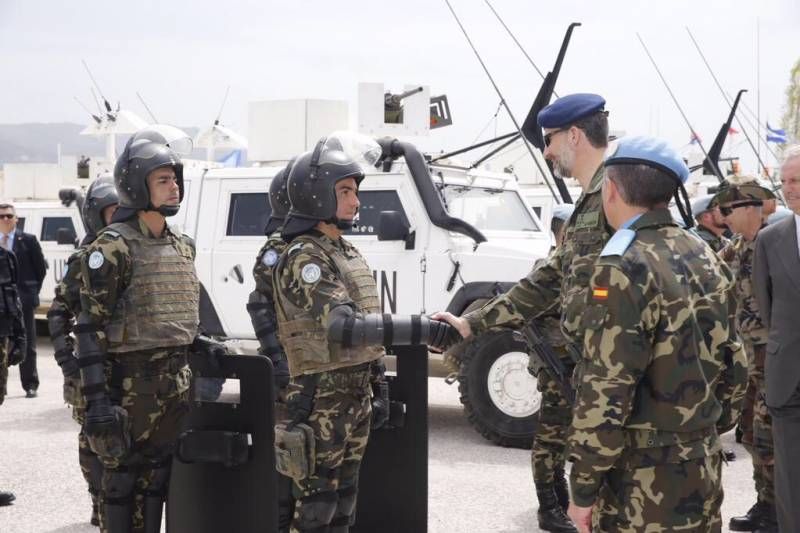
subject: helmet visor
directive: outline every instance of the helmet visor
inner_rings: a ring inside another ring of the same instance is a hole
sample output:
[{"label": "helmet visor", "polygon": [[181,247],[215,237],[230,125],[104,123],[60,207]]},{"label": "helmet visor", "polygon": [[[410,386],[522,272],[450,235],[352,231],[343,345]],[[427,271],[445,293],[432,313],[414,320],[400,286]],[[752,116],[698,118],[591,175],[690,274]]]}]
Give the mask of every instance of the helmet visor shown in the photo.
[{"label": "helmet visor", "polygon": [[335,131],[327,139],[325,143],[325,148],[342,151],[367,171],[375,167],[381,156],[382,150],[378,143],[371,137],[361,134],[345,131]]},{"label": "helmet visor", "polygon": [[180,156],[187,156],[191,154],[193,150],[193,141],[191,137],[182,130],[176,127],[165,124],[153,124],[138,132],[134,135],[136,144],[141,140],[145,140],[161,144],[165,144]]}]

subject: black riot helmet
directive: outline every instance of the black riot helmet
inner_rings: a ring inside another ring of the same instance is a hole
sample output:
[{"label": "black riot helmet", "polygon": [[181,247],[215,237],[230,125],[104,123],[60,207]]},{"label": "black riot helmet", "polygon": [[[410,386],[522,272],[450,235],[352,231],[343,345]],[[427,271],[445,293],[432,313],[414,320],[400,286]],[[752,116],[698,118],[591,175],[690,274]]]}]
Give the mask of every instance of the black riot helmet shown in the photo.
[{"label": "black riot helmet", "polygon": [[295,160],[293,157],[289,162],[286,167],[278,171],[272,179],[269,190],[268,198],[271,212],[265,228],[265,235],[270,235],[283,225],[285,219],[289,212],[291,206],[288,195],[287,186],[288,177]]},{"label": "black riot helmet", "polygon": [[103,210],[108,207],[119,203],[119,200],[113,178],[109,177],[101,177],[92,182],[87,191],[81,211],[81,216],[88,236],[89,235],[95,236],[107,225],[102,215]]},{"label": "black riot helmet", "polygon": [[359,185],[365,175],[363,169],[355,160],[340,149],[336,149],[338,143],[326,143],[327,138],[322,138],[317,144],[314,150],[298,156],[291,170],[287,184],[288,197],[291,205],[282,234],[286,241],[309,230],[321,221],[337,225],[341,229],[352,228],[353,220],[340,220],[336,217],[337,201],[335,190],[336,183],[345,179],[354,178]]},{"label": "black riot helmet", "polygon": [[155,210],[166,216],[172,216],[178,213],[179,206],[160,206],[156,209],[151,205],[147,178],[150,173],[159,168],[170,167],[174,169],[178,184],[180,202],[184,197],[183,166],[179,153],[191,153],[191,139],[178,129],[169,126],[155,125],[139,131],[128,140],[122,153],[117,160],[114,171],[114,178],[119,198],[119,208],[115,214],[114,221],[126,220],[141,210]]}]

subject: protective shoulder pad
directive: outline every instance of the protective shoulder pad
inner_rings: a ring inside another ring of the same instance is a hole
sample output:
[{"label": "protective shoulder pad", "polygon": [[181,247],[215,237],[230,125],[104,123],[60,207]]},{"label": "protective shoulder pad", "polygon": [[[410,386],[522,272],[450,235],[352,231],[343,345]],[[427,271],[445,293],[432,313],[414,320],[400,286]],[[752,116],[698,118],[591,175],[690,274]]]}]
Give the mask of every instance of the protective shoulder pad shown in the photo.
[{"label": "protective shoulder pad", "polygon": [[196,244],[194,239],[188,235],[184,233],[182,234],[181,235],[181,239],[193,249],[196,249]]},{"label": "protective shoulder pad", "polygon": [[299,243],[295,244],[288,248],[287,255],[292,255],[298,252],[304,247],[305,243],[300,242],[302,243]]},{"label": "protective shoulder pad", "polygon": [[117,239],[122,237],[122,235],[118,232],[112,229],[110,229],[106,228],[106,229],[102,231],[101,235],[105,237],[108,237],[113,239]]},{"label": "protective shoulder pad", "polygon": [[622,256],[636,237],[636,231],[629,229],[619,229],[611,237],[601,252],[599,257],[618,256]]}]

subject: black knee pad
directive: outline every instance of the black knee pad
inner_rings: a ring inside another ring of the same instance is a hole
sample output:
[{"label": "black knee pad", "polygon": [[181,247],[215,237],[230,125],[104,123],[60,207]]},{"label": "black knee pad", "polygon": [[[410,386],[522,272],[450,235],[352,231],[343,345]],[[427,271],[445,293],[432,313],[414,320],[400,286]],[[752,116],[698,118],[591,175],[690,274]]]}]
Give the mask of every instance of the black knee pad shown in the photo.
[{"label": "black knee pad", "polygon": [[314,528],[327,527],[333,518],[337,510],[338,496],[337,492],[321,492],[310,496],[301,498],[298,502],[299,506],[296,510],[296,517],[294,523],[295,527],[303,531],[309,530]]},{"label": "black knee pad", "polygon": [[135,486],[137,472],[133,470],[124,469],[126,470],[109,470],[104,473],[104,487],[105,498],[107,503],[114,504],[114,500],[132,500]]}]

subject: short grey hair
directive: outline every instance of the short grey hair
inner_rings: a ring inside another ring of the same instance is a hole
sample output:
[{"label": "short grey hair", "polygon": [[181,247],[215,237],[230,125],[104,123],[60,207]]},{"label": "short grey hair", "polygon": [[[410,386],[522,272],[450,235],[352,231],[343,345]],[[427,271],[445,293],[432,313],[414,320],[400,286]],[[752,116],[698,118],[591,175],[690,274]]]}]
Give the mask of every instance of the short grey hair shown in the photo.
[{"label": "short grey hair", "polygon": [[783,155],[783,159],[782,164],[784,164],[791,160],[796,158],[800,158],[800,144],[796,144],[791,146],[790,146],[784,150]]}]

